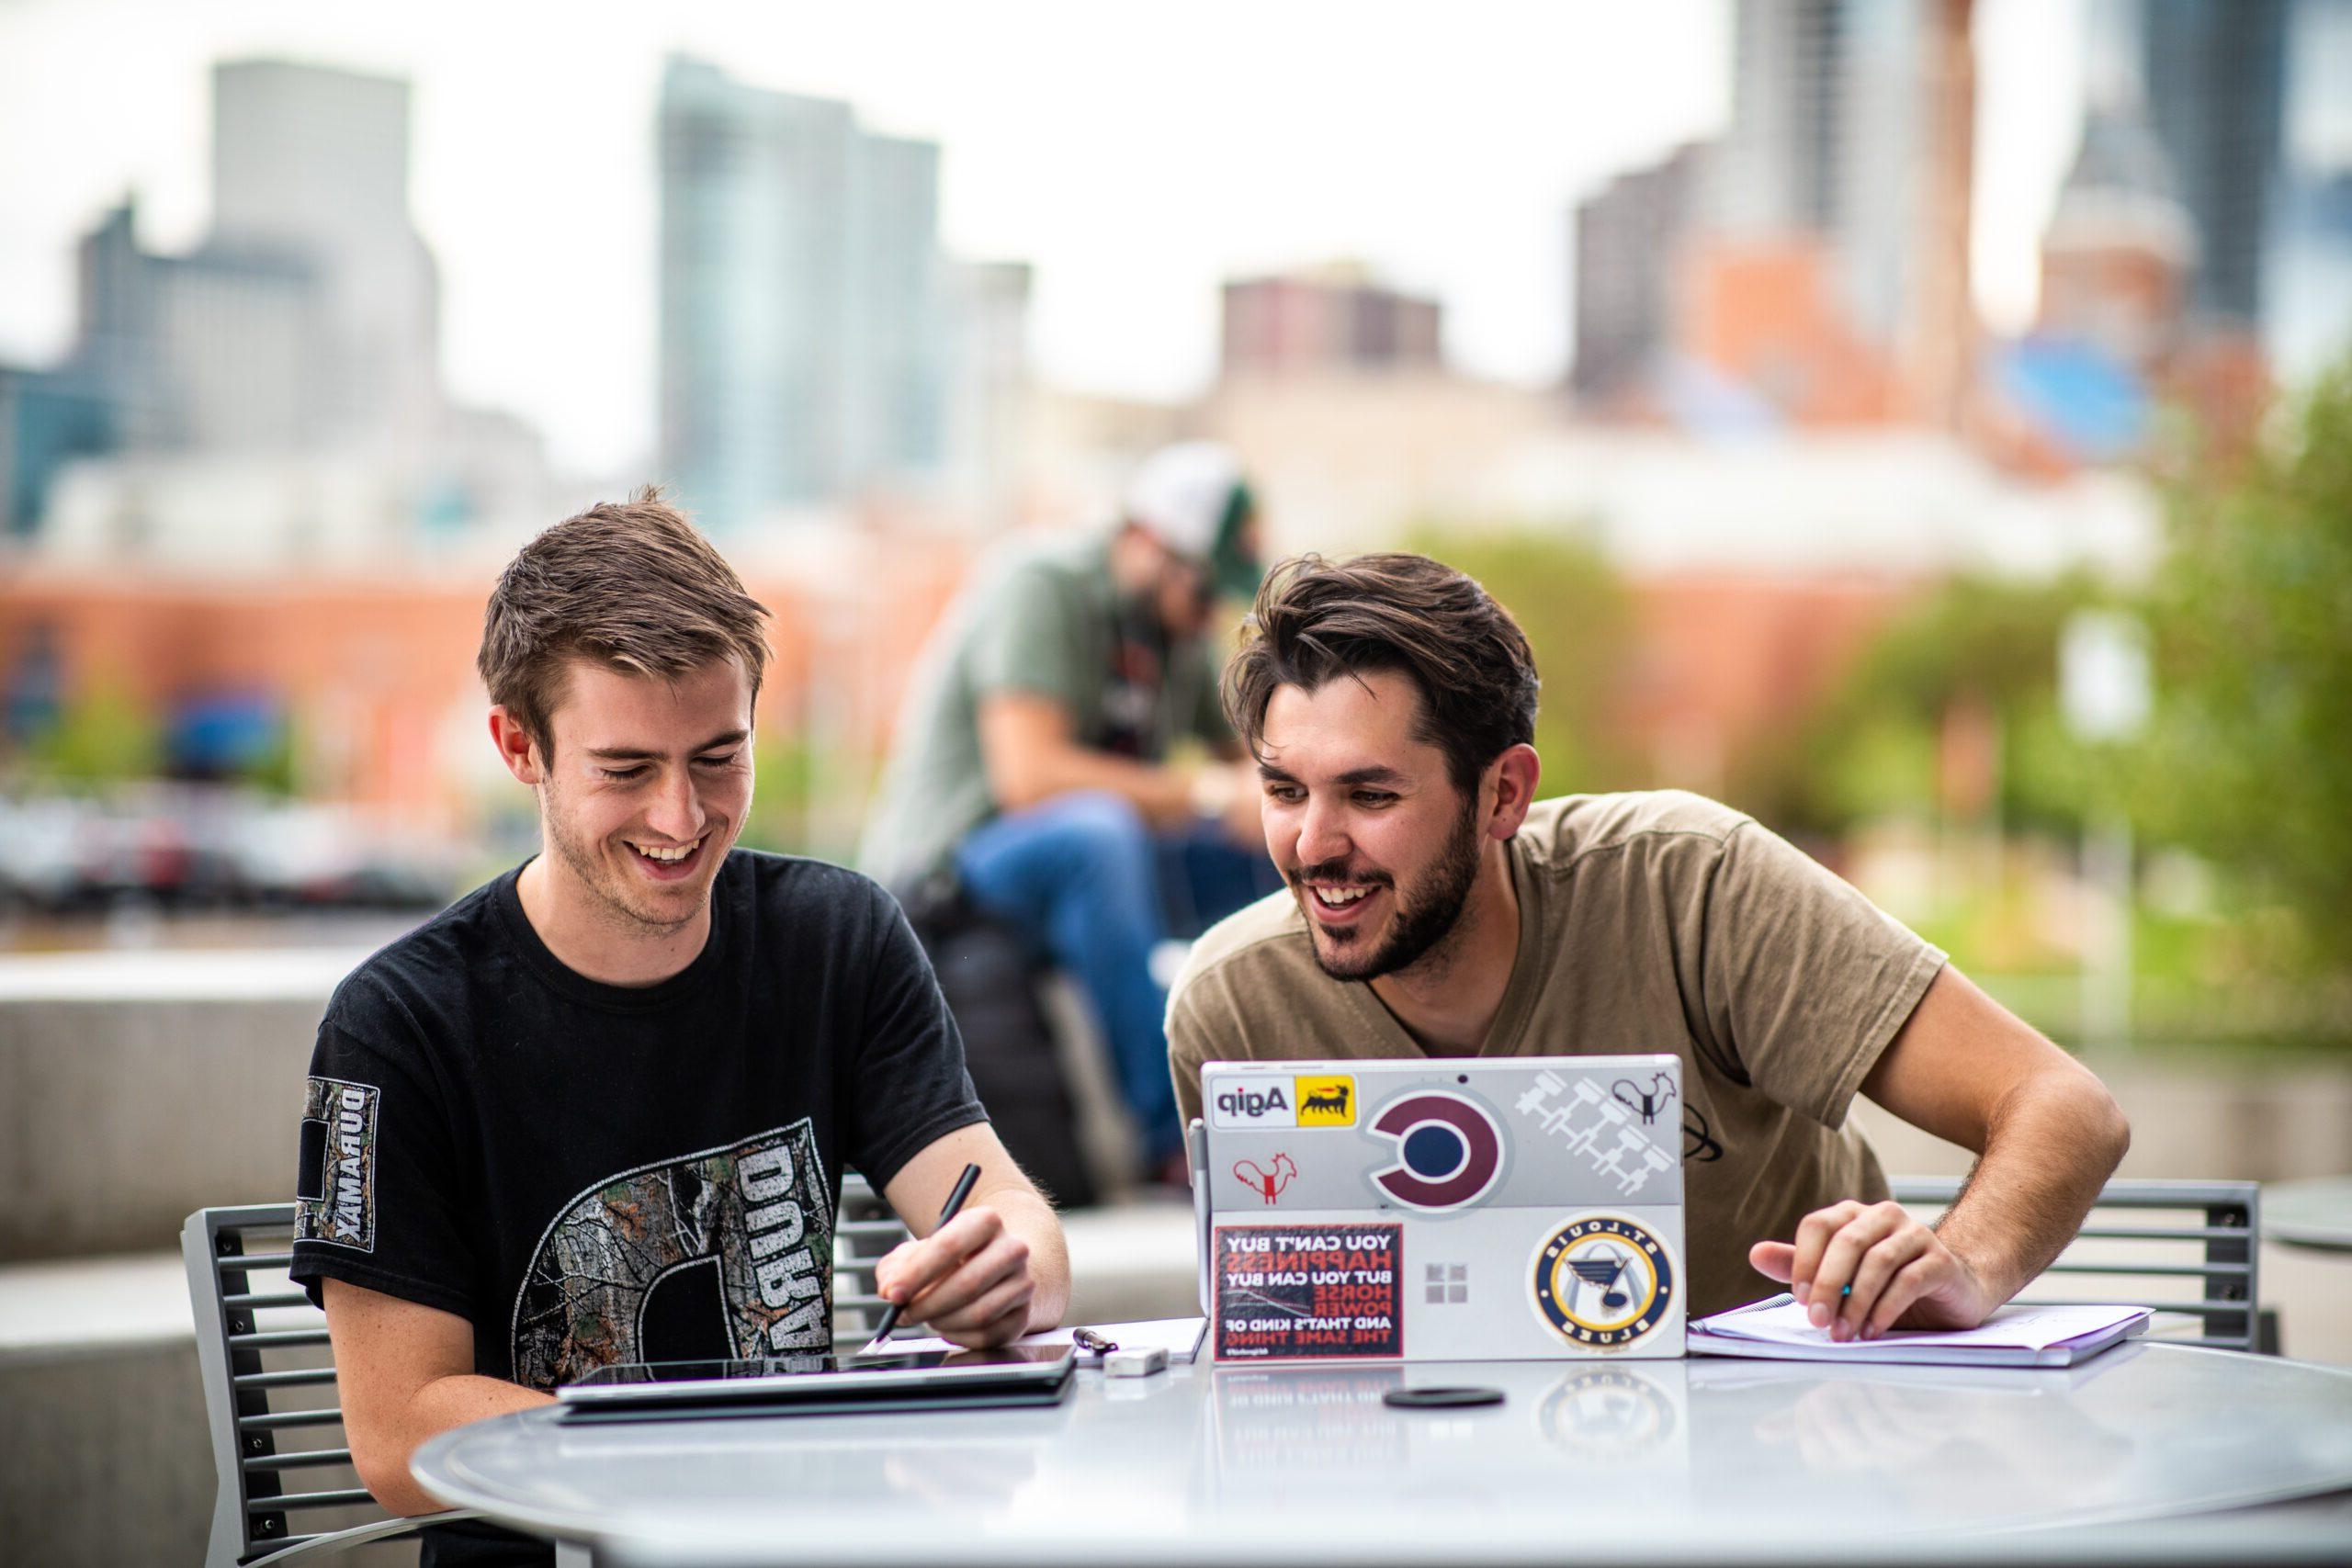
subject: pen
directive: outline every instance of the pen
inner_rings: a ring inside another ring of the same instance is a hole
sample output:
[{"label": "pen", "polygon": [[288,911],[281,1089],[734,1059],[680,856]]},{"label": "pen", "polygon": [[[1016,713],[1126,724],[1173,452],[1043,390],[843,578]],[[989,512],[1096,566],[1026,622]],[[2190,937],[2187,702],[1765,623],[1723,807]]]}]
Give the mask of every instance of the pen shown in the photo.
[{"label": "pen", "polygon": [[[938,1225],[942,1227],[954,1219],[969,1194],[980,1173],[978,1163],[967,1163],[948,1197],[940,1215]],[[903,1303],[891,1303],[888,1306],[877,1329],[870,1340],[855,1355],[861,1357],[873,1352],[886,1342],[897,1325],[903,1309]]]}]

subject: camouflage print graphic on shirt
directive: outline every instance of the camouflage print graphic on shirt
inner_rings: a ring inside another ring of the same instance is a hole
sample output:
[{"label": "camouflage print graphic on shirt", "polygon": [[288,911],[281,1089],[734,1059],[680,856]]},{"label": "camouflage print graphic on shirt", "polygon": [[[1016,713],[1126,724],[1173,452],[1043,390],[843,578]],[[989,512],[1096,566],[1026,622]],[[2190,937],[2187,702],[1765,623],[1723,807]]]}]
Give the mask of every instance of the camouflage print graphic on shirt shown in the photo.
[{"label": "camouflage print graphic on shirt", "polygon": [[513,1374],[523,1386],[549,1390],[602,1366],[643,1359],[640,1339],[645,1304],[656,1283],[687,1265],[713,1260],[735,1356],[747,1358],[830,1347],[832,1212],[809,1121],[805,1119],[730,1145],[618,1173],[577,1197],[546,1229],[518,1292],[512,1329]]},{"label": "camouflage print graphic on shirt", "polygon": [[378,1116],[380,1092],[377,1087],[313,1075],[307,1079],[302,1120],[294,1240],[329,1243],[372,1252],[375,1235]]}]

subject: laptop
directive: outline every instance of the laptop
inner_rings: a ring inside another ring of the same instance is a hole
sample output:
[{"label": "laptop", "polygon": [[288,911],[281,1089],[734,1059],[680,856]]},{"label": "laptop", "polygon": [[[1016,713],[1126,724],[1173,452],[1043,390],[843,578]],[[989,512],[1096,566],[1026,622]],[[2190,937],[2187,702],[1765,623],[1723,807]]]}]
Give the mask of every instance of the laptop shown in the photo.
[{"label": "laptop", "polygon": [[851,1357],[813,1354],[746,1359],[615,1364],[555,1390],[566,1421],[671,1419],[757,1415],[822,1414],[1009,1406],[1056,1403],[1069,1390],[1076,1352],[1070,1344]]},{"label": "laptop", "polygon": [[1665,1055],[1208,1064],[1203,1069],[1204,1116],[1188,1129],[1202,1265],[1199,1290],[1219,1362],[1351,1359],[1477,1360],[1678,1357],[1684,1353],[1684,1245],[1679,1059]]}]

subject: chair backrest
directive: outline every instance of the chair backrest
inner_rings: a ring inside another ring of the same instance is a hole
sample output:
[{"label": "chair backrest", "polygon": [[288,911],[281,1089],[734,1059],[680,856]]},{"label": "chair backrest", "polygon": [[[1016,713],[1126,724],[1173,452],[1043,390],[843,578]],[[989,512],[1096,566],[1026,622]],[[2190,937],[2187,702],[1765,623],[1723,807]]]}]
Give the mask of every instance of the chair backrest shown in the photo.
[{"label": "chair backrest", "polygon": [[[323,1314],[287,1276],[295,1206],[282,1203],[199,1210],[187,1219],[182,1238],[195,1321],[198,1352],[220,1484],[207,1556],[208,1568],[228,1568],[297,1545],[345,1535],[391,1533],[408,1528],[379,1506],[357,1479],[342,1424],[331,1346]],[[834,1246],[835,1345],[860,1346],[877,1325],[884,1305],[875,1289],[875,1264],[910,1234],[862,1176],[845,1172]]]},{"label": "chair backrest", "polygon": [[834,1295],[832,1334],[836,1349],[861,1348],[879,1325],[886,1304],[876,1291],[876,1263],[911,1234],[861,1174],[844,1170],[833,1250]]},{"label": "chair backrest", "polygon": [[[2242,1350],[2263,1348],[2257,1276],[2259,1184],[2247,1181],[2208,1182],[2118,1179],[2107,1183],[2076,1238],[2018,1299],[2041,1304],[2089,1302],[2140,1305],[2197,1318],[2199,1333],[2164,1336],[2169,1341]],[[1951,1179],[1897,1179],[1890,1182],[1895,1201],[1914,1209],[1948,1208],[1961,1184]],[[2116,1289],[2092,1289],[2060,1276],[2095,1276],[2117,1281]]]},{"label": "chair backrest", "polygon": [[209,1568],[222,1568],[374,1523],[401,1529],[358,1483],[343,1429],[324,1316],[287,1277],[295,1205],[283,1203],[199,1210],[185,1222],[182,1241],[196,1322],[196,1342],[220,1483],[206,1561]]}]

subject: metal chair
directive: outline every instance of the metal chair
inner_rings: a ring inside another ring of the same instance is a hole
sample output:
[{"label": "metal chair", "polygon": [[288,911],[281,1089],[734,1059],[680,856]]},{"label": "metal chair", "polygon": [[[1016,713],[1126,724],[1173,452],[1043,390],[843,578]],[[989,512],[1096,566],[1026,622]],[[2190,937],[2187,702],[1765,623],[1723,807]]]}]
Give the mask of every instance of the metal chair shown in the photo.
[{"label": "metal chair", "polygon": [[[2247,1181],[2206,1182],[2120,1179],[2107,1183],[2076,1238],[2018,1298],[2034,1304],[2117,1303],[2146,1306],[2158,1313],[2188,1314],[2199,1320],[2194,1337],[2162,1336],[2170,1342],[2277,1354],[2276,1319],[2258,1306],[2258,1184]],[[1962,1183],[1952,1179],[1897,1178],[1891,1181],[1893,1198],[1908,1207],[1941,1211],[1955,1200]],[[2087,1297],[2052,1279],[2061,1275],[2103,1276],[2126,1281],[2118,1291]]]},{"label": "metal chair", "polygon": [[861,1174],[844,1170],[834,1239],[833,1262],[834,1283],[832,1337],[836,1350],[862,1348],[878,1325],[887,1305],[876,1290],[876,1265],[884,1255],[911,1235],[910,1231]]},{"label": "metal chair", "polygon": [[[295,1206],[282,1203],[198,1210],[184,1224],[182,1242],[196,1323],[198,1359],[220,1482],[206,1568],[253,1568],[413,1534],[424,1525],[473,1517],[463,1510],[412,1518],[388,1516],[359,1483],[344,1437],[325,1315],[287,1278]],[[862,1176],[845,1171],[835,1236],[833,1339],[837,1347],[862,1347],[878,1323],[885,1305],[875,1290],[875,1265],[910,1234]],[[307,1472],[305,1489],[288,1490],[290,1472]],[[305,1440],[282,1450],[281,1435],[298,1432]],[[297,1532],[297,1519],[334,1526]]]},{"label": "metal chair", "polygon": [[[426,1524],[473,1516],[458,1511],[412,1518],[389,1516],[359,1483],[344,1437],[325,1315],[286,1277],[295,1211],[291,1202],[198,1210],[184,1224],[182,1241],[196,1325],[196,1343],[220,1483],[205,1568],[247,1568],[323,1556],[361,1544],[411,1535]],[[302,1472],[303,1489],[288,1489],[295,1472]]]}]

